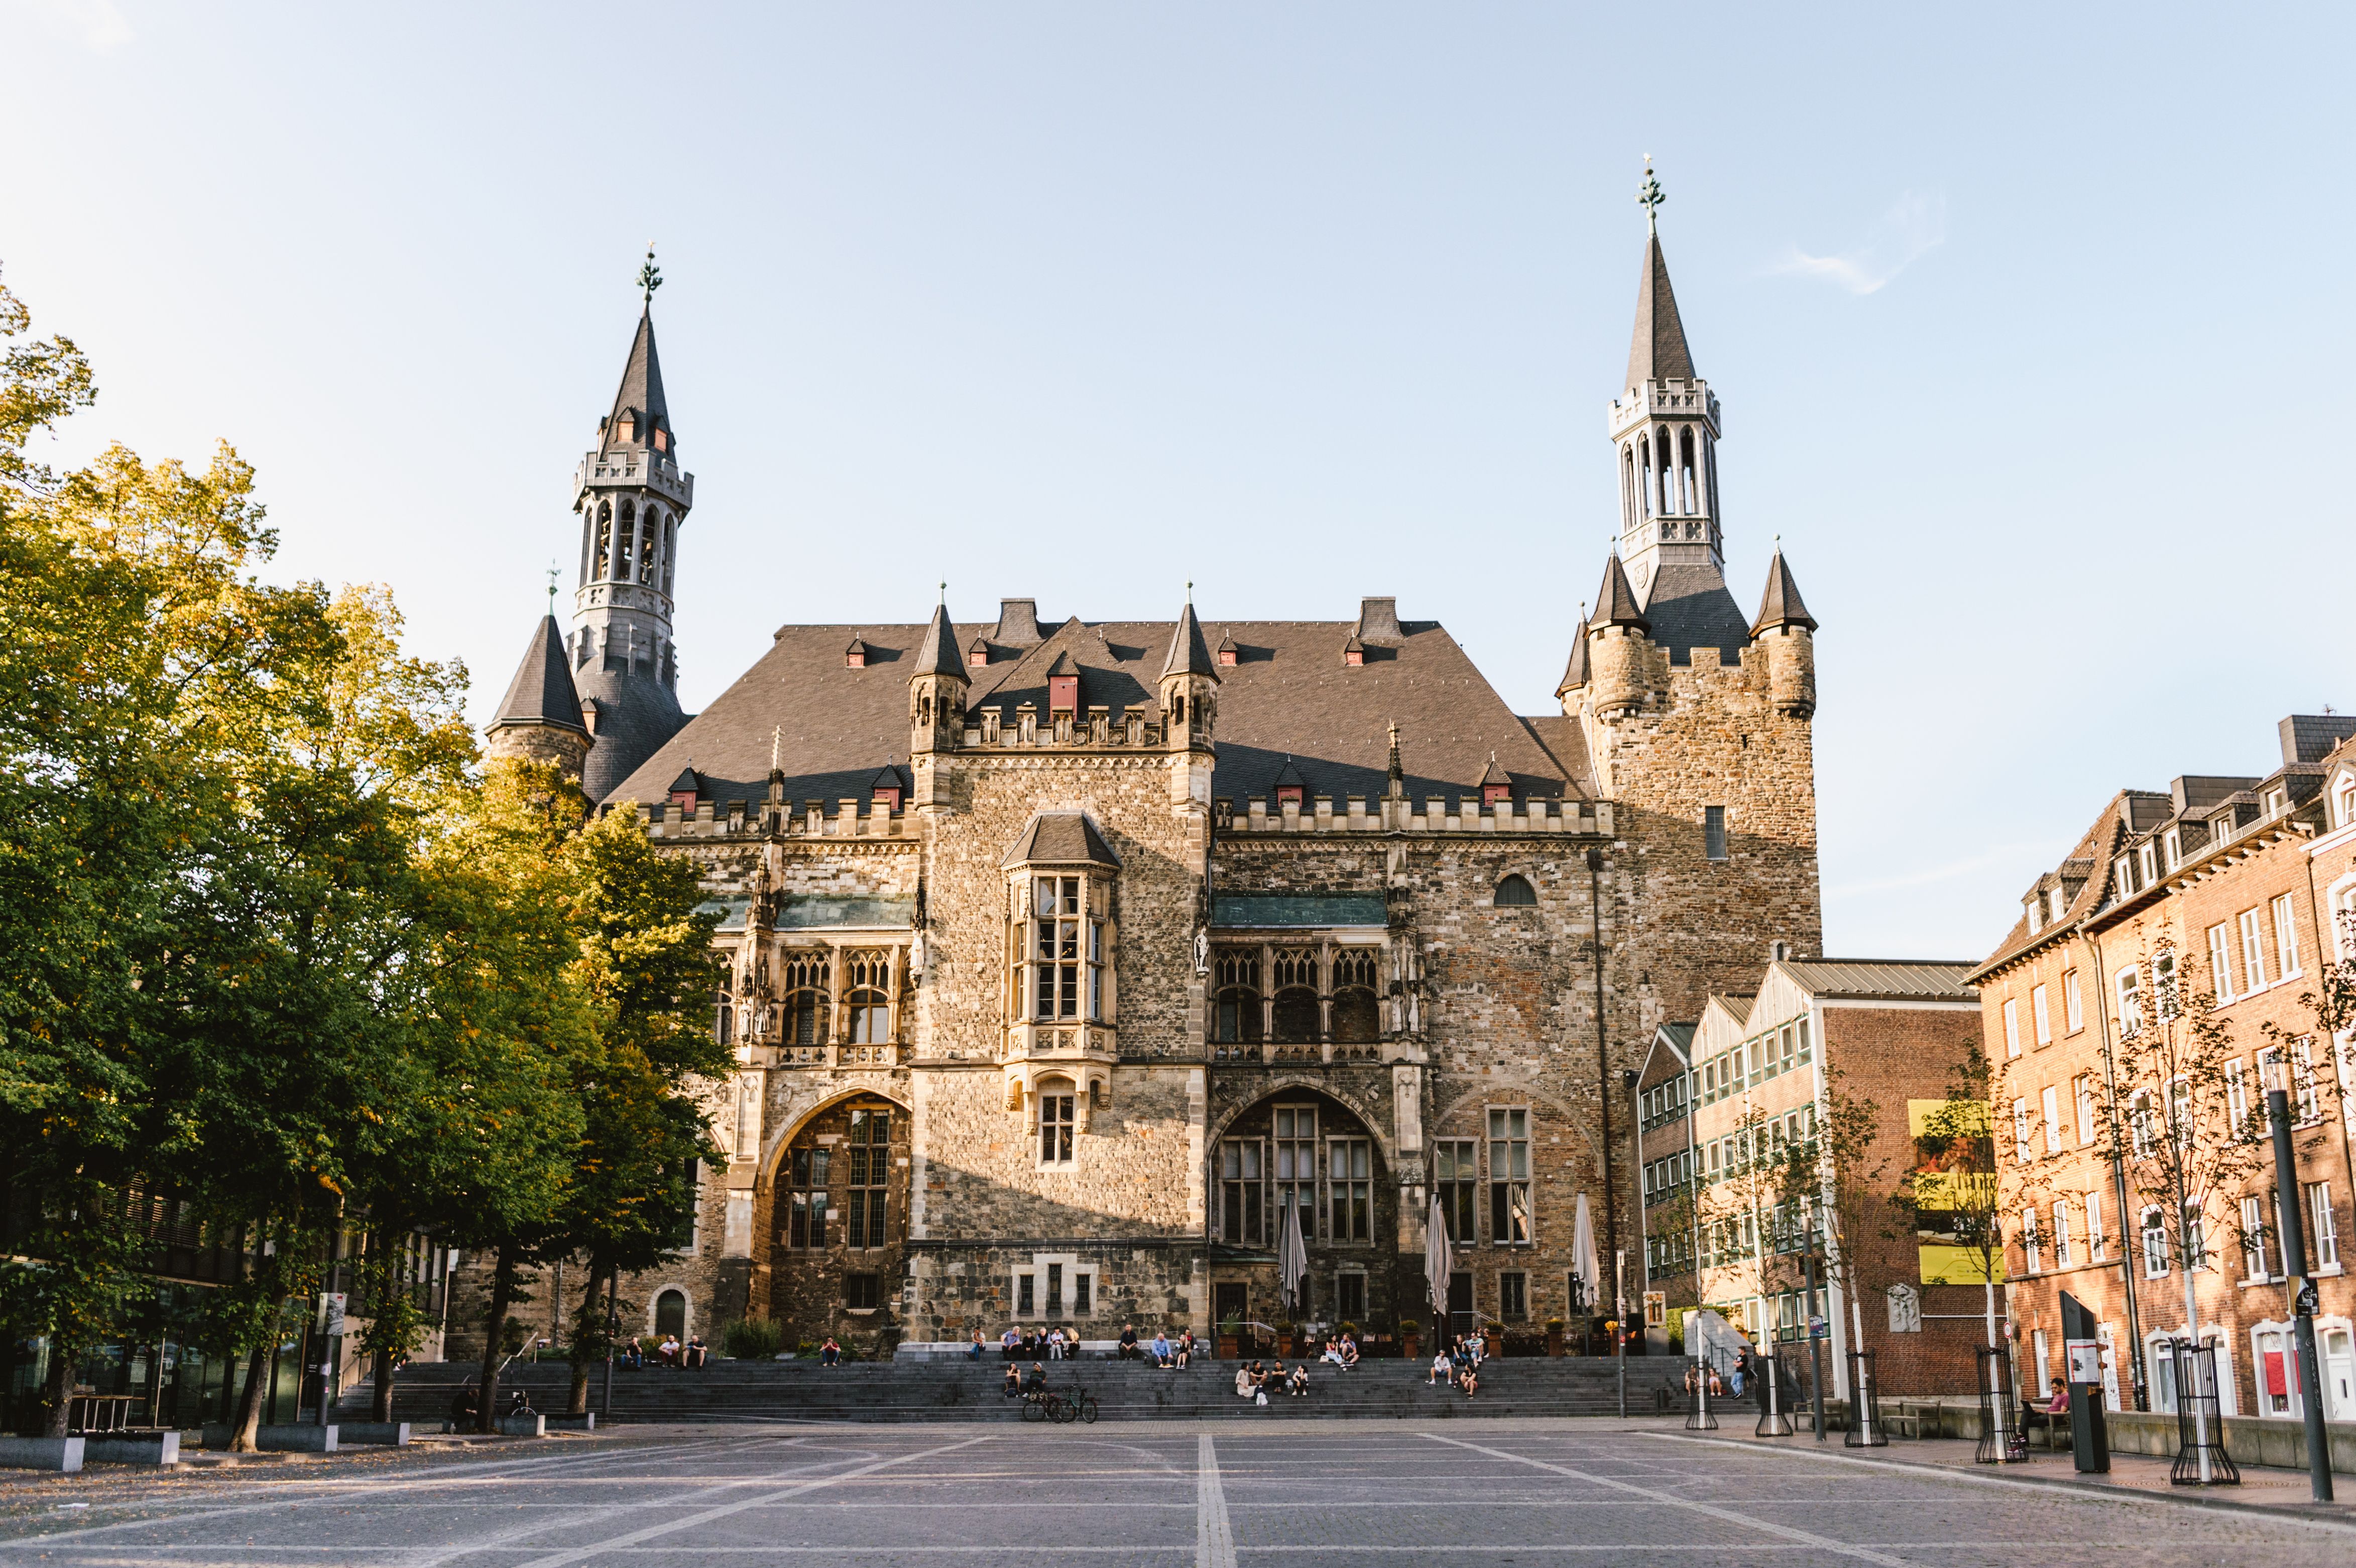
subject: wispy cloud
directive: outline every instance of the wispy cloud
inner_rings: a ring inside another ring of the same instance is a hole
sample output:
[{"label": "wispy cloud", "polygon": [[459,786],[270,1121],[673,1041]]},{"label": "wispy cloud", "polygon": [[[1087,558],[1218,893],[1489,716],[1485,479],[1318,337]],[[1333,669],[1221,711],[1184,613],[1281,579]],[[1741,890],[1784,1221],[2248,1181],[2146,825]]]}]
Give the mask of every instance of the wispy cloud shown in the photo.
[{"label": "wispy cloud", "polygon": [[1863,242],[1847,251],[1822,256],[1809,254],[1794,244],[1772,270],[1777,273],[1824,279],[1861,296],[1879,291],[1915,261],[1944,241],[1946,226],[1945,201],[1942,195],[1907,192],[1874,225]]},{"label": "wispy cloud", "polygon": [[135,34],[113,0],[0,0],[0,9],[30,16],[53,35],[82,43],[93,51],[104,52],[133,40]]}]

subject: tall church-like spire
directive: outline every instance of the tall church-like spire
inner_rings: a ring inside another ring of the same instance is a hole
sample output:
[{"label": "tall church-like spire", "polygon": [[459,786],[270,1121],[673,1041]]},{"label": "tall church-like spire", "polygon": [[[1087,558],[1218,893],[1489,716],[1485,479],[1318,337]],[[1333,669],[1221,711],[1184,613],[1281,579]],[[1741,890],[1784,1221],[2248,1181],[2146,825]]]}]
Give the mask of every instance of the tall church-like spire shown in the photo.
[{"label": "tall church-like spire", "polygon": [[638,275],[643,307],[608,414],[598,421],[595,444],[574,472],[573,504],[581,527],[578,579],[567,649],[586,723],[595,739],[583,784],[592,800],[601,800],[686,723],[676,697],[677,658],[672,628],[678,552],[683,525],[693,502],[693,476],[680,466],[651,315],[651,296],[662,281],[650,249]]}]

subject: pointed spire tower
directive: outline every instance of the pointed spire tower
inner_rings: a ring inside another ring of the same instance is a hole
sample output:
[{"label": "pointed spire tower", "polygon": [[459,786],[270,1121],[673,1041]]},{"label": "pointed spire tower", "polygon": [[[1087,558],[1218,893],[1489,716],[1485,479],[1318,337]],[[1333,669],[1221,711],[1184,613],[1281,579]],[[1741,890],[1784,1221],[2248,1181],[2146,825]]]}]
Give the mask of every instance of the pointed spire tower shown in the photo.
[{"label": "pointed spire tower", "polygon": [[1640,602],[1650,604],[1665,566],[1703,567],[1717,572],[1722,585],[1723,547],[1719,526],[1715,445],[1720,432],[1720,406],[1707,384],[1696,373],[1657,233],[1657,209],[1665,198],[1648,159],[1637,200],[1647,211],[1648,233],[1625,387],[1611,404],[1607,427],[1618,451],[1622,554]]},{"label": "pointed spire tower", "polygon": [[1187,601],[1175,625],[1158,681],[1168,743],[1176,750],[1209,749],[1215,720],[1216,689],[1222,679],[1192,604],[1190,581]]},{"label": "pointed spire tower", "polygon": [[580,701],[569,670],[562,635],[552,612],[538,625],[505,697],[485,733],[486,753],[494,757],[553,763],[569,776],[578,781],[594,741],[583,723]]},{"label": "pointed spire tower", "polygon": [[598,740],[584,773],[584,786],[593,802],[603,800],[686,722],[676,696],[677,661],[671,624],[679,539],[693,497],[693,476],[680,466],[651,319],[650,298],[661,283],[650,248],[639,275],[643,308],[610,412],[598,421],[596,443],[575,470],[573,508],[581,520],[580,557],[572,631],[565,642],[587,730]]}]

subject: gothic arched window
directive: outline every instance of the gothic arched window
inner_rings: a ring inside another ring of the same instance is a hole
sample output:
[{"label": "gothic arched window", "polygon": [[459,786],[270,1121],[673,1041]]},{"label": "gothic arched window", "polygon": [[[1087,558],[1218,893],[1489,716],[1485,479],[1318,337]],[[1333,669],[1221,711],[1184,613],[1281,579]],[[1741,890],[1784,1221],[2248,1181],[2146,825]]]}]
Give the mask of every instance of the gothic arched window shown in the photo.
[{"label": "gothic arched window", "polygon": [[714,1029],[716,1041],[724,1047],[733,1043],[734,1009],[729,993],[723,988],[715,993],[715,1018]]},{"label": "gothic arched window", "polygon": [[1279,1044],[1317,1043],[1323,1032],[1322,1010],[1317,987],[1317,962],[1312,949],[1280,949],[1276,955],[1274,1003],[1272,1011],[1273,1039]]},{"label": "gothic arched window", "polygon": [[675,516],[666,514],[664,520],[660,589],[667,595],[671,593],[675,573],[674,554],[678,520]]},{"label": "gothic arched window", "polygon": [[1380,1027],[1376,988],[1378,967],[1376,954],[1370,948],[1338,951],[1333,959],[1333,1037],[1337,1043],[1372,1043],[1379,1040]]},{"label": "gothic arched window", "polygon": [[817,1046],[828,1043],[830,1007],[828,955],[822,953],[788,954],[783,965],[786,988],[786,1041],[789,1045]]},{"label": "gothic arched window", "polygon": [[891,955],[884,950],[859,950],[847,955],[847,995],[849,1042],[855,1044],[881,1044],[890,1038]]},{"label": "gothic arched window", "polygon": [[1219,1043],[1257,1043],[1263,1036],[1262,1003],[1258,977],[1258,955],[1252,951],[1229,949],[1220,951],[1215,959],[1215,1010],[1213,1033]]},{"label": "gothic arched window", "polygon": [[608,576],[612,560],[612,545],[613,510],[610,501],[600,501],[597,506],[594,581],[605,581]]},{"label": "gothic arched window", "polygon": [[636,508],[632,501],[626,498],[621,505],[616,533],[615,580],[626,582],[634,581],[637,562]]},{"label": "gothic arched window", "polygon": [[1532,885],[1519,874],[1508,874],[1496,887],[1493,902],[1495,907],[1536,907],[1538,901]]}]

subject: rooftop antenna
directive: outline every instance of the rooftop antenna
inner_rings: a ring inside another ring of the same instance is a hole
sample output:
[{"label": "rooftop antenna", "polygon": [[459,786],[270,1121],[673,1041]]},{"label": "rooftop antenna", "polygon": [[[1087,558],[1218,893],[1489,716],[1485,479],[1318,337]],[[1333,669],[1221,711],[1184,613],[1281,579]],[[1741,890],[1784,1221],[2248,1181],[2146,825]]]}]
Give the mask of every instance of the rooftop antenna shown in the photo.
[{"label": "rooftop antenna", "polygon": [[1652,156],[1649,153],[1644,155],[1644,177],[1635,198],[1638,205],[1645,208],[1647,214],[1648,234],[1657,234],[1657,208],[1666,198],[1653,171]]},{"label": "rooftop antenna", "polygon": [[650,240],[646,260],[639,272],[637,280],[642,287],[642,305],[650,304],[651,294],[663,284],[664,281],[656,264],[654,241]]}]

